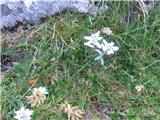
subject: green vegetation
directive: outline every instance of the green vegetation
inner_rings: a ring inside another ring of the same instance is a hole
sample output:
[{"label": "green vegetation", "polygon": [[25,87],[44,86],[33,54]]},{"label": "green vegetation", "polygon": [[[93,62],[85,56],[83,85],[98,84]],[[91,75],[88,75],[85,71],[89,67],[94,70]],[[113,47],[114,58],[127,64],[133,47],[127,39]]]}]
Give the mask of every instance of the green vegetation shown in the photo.
[{"label": "green vegetation", "polygon": [[[81,109],[92,112],[95,120],[101,120],[102,116],[97,114],[97,107],[92,99],[96,97],[96,102],[109,108],[108,114],[112,120],[117,120],[124,116],[129,120],[160,120],[160,9],[154,7],[149,10],[149,15],[145,17],[147,23],[144,23],[144,18],[142,12],[137,10],[137,15],[133,15],[133,4],[126,2],[111,2],[112,10],[97,16],[92,16],[85,14],[79,14],[63,13],[52,18],[48,18],[47,22],[40,25],[32,26],[26,31],[21,36],[15,47],[2,49],[2,54],[21,56],[17,64],[6,72],[1,83],[1,96],[2,112],[5,113],[7,118],[12,120],[14,115],[14,111],[18,110],[23,106],[29,107],[26,100],[24,100],[25,93],[30,89],[29,80],[35,79],[39,81],[32,87],[45,86],[48,90],[49,94],[45,103],[38,107],[33,108],[34,112],[32,118],[36,120],[67,120],[67,115],[58,110],[59,105],[66,100],[71,104],[80,106]],[[105,27],[110,27],[113,31],[114,35],[107,37],[104,33],[102,36],[110,41],[114,41],[120,49],[115,55],[105,61],[105,66],[101,66],[98,61],[94,61],[95,55],[92,49],[89,48],[84,45],[84,37],[103,29]],[[135,87],[140,84],[145,87],[140,92],[136,91]],[[51,60],[51,58],[55,58],[55,60]]]}]

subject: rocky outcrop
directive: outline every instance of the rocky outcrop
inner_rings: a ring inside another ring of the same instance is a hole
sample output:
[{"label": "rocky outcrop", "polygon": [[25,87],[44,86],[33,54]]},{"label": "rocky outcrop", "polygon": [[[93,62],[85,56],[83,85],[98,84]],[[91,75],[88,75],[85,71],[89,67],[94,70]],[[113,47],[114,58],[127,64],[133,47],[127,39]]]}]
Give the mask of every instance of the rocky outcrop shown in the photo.
[{"label": "rocky outcrop", "polygon": [[41,19],[46,17],[47,16],[51,16],[55,14],[63,11],[66,10],[73,12],[77,12],[93,14],[94,15],[96,14],[96,10],[95,9],[89,1],[90,0],[2,0],[0,3],[1,10],[0,12],[1,16],[0,19],[0,29],[6,28],[10,27],[9,28],[15,27],[13,26],[23,25],[30,22],[37,23],[41,21]]}]

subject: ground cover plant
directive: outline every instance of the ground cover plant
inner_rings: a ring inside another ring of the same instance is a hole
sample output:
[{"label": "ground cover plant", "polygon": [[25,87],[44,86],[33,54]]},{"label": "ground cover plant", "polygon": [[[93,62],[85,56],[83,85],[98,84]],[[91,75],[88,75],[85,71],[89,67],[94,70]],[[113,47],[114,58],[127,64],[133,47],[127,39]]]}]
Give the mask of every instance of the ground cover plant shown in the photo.
[{"label": "ground cover plant", "polygon": [[[135,3],[131,2],[108,2],[111,9],[104,13],[100,13],[96,16],[92,16],[87,14],[69,13],[65,12],[51,18],[48,18],[43,24],[35,25],[30,25],[27,30],[23,30],[15,34],[16,42],[2,48],[1,53],[2,58],[7,56],[12,57],[12,61],[13,67],[7,70],[1,77],[1,119],[17,119],[21,117],[19,113],[24,112],[28,113],[25,117],[29,119],[31,118],[35,120],[68,120],[72,119],[105,120],[159,120],[160,118],[160,9],[156,7],[151,7],[148,11],[148,16],[144,16],[142,11],[137,9]],[[98,60],[94,61],[98,53],[93,49],[87,46],[85,37],[96,33],[100,30],[100,36],[104,38],[108,43],[114,42],[114,45],[119,47],[112,55],[103,56],[104,63]],[[5,60],[1,62],[5,64]]]}]

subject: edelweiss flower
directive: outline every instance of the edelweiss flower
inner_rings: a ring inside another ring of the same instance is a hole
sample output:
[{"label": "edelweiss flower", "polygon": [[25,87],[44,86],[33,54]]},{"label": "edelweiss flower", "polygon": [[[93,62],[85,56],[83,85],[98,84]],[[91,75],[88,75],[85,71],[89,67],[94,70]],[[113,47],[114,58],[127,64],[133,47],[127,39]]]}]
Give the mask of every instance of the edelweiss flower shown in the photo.
[{"label": "edelweiss flower", "polygon": [[114,42],[108,43],[107,44],[106,40],[103,40],[103,43],[101,44],[102,50],[105,54],[110,55],[114,54],[114,52],[118,51],[119,47],[115,46],[114,47]]},{"label": "edelweiss flower", "polygon": [[38,106],[43,103],[46,99],[46,96],[48,93],[47,89],[44,87],[40,87],[38,88],[34,88],[33,90],[33,94],[30,96],[26,96],[26,100],[27,99],[29,104],[31,104],[31,107]]},{"label": "edelweiss flower", "polygon": [[[114,43],[114,42],[109,43],[107,42],[106,41],[106,40],[99,36],[100,32],[99,30],[97,33],[90,35],[92,36],[87,36],[83,38],[89,41],[83,44],[92,48],[94,48],[94,50],[100,55],[94,59],[96,60],[100,60],[101,61],[101,65],[104,65],[104,61],[103,56],[106,55],[110,55],[114,54],[114,52],[118,51],[119,47],[115,46]],[[112,34],[112,30],[111,32],[110,28],[105,28],[104,31],[105,29],[105,33],[106,31],[108,35],[111,35]]]},{"label": "edelweiss flower", "polygon": [[96,49],[97,53],[98,51],[99,56],[94,59],[95,61],[100,60],[101,62],[102,67],[104,64],[103,56],[105,55],[100,51],[101,50]]},{"label": "edelweiss flower", "polygon": [[111,29],[107,27],[108,28],[104,28],[103,27],[102,32],[108,35],[112,35],[113,33]]},{"label": "edelweiss flower", "polygon": [[15,119],[20,120],[31,120],[31,116],[33,112],[32,110],[26,109],[22,107],[20,110],[15,112],[16,114]]},{"label": "edelweiss flower", "polygon": [[96,47],[100,49],[101,47],[100,43],[98,42],[103,39],[103,37],[99,37],[100,31],[96,32],[98,33],[93,34],[90,36],[86,36],[83,38],[89,41],[83,44],[92,48],[95,48]]}]

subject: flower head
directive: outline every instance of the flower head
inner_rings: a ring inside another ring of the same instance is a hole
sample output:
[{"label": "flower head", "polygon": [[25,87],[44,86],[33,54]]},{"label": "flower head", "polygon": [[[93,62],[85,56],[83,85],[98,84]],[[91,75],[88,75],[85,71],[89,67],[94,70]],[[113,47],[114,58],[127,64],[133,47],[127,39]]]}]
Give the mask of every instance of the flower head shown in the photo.
[{"label": "flower head", "polygon": [[65,103],[61,104],[60,109],[61,110],[66,113],[68,114],[68,120],[77,120],[84,119],[85,112],[81,110],[80,110],[79,106],[74,106],[72,107],[66,100]]},{"label": "flower head", "polygon": [[29,104],[31,104],[31,107],[38,106],[42,104],[42,102],[43,104],[46,99],[46,96],[48,93],[47,89],[44,87],[40,87],[38,88],[34,88],[33,90],[33,94],[30,96],[26,96],[26,100],[27,99]]},{"label": "flower head", "polygon": [[20,120],[31,120],[31,116],[33,112],[32,110],[27,109],[26,110],[23,106],[20,110],[15,112],[16,114],[15,119]]},{"label": "flower head", "polygon": [[84,39],[89,40],[85,43],[83,44],[87,46],[88,46],[92,48],[98,47],[96,48],[101,48],[101,46],[99,42],[99,41],[103,39],[104,38],[99,36],[100,32],[99,30],[97,33],[93,34],[90,36],[85,36]]},{"label": "flower head", "polygon": [[136,92],[140,92],[143,88],[144,90],[144,87],[141,83],[140,85],[138,85],[134,88],[138,91]]},{"label": "flower head", "polygon": [[101,44],[102,50],[105,54],[110,55],[114,54],[114,52],[118,51],[119,47],[115,46],[114,47],[114,42],[108,43],[107,44],[106,40],[103,40],[103,43]]},{"label": "flower head", "polygon": [[107,27],[108,28],[104,28],[103,27],[102,32],[108,35],[112,35],[113,33],[111,29]]},{"label": "flower head", "polygon": [[48,92],[46,88],[44,87],[40,87],[38,88],[34,88],[33,90],[33,94],[44,94],[44,95],[48,94]]}]

